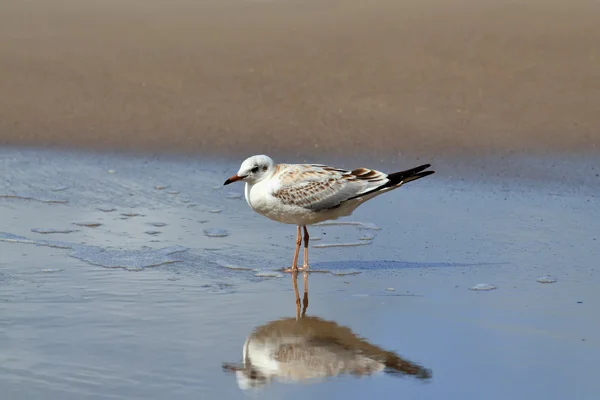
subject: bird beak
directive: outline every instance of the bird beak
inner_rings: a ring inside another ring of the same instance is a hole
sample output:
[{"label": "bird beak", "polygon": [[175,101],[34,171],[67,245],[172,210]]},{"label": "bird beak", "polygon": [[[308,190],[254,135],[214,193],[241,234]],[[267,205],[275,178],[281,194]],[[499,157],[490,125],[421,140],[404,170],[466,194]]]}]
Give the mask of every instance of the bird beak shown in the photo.
[{"label": "bird beak", "polygon": [[244,177],[241,177],[236,174],[229,178],[224,182],[224,185],[227,185],[237,181],[240,180],[244,179]]}]

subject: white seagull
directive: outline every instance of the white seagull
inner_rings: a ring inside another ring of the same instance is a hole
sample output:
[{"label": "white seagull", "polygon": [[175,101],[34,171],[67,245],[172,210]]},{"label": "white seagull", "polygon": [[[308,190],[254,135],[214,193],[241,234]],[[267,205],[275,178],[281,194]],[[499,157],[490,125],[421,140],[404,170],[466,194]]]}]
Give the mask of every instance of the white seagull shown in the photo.
[{"label": "white seagull", "polygon": [[350,171],[318,164],[275,164],[271,158],[265,155],[256,155],[245,159],[237,173],[225,181],[224,186],[240,180],[245,181],[245,198],[250,207],[257,213],[277,222],[297,225],[296,247],[291,269],[296,272],[300,247],[302,243],[302,228],[304,232],[304,261],[302,269],[308,269],[308,252],[309,236],[306,226],[351,215],[358,206],[370,199],[399,187],[406,183],[416,180],[434,173],[434,171],[423,171],[431,166],[426,164],[404,171],[388,174],[373,169],[359,168]]}]

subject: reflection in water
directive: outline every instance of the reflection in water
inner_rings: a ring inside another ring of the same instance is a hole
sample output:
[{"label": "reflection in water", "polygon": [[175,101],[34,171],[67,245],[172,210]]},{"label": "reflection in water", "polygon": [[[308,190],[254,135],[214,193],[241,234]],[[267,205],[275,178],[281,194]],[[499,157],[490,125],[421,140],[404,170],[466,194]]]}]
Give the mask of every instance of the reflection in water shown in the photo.
[{"label": "reflection in water", "polygon": [[401,376],[412,375],[419,379],[430,379],[431,371],[409,361],[403,359],[396,354],[371,344],[355,335],[351,330],[332,321],[327,321],[317,317],[305,316],[308,305],[308,273],[303,273],[304,293],[302,302],[299,294],[297,278],[298,272],[294,272],[292,277],[296,300],[296,318],[283,318],[266,324],[256,328],[246,340],[243,347],[243,365],[223,364],[224,371],[235,372],[239,388],[246,389],[261,387],[269,384],[275,379],[285,382],[297,382],[318,381],[333,376],[348,374],[359,376],[370,375],[380,371]]}]

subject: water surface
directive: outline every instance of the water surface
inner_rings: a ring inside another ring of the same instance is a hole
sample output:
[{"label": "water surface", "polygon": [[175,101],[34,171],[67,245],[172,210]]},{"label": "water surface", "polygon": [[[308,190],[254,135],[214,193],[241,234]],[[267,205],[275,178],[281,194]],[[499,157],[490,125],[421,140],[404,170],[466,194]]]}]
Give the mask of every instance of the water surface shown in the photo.
[{"label": "water surface", "polygon": [[[293,379],[274,379],[250,389],[229,366],[243,367],[245,341],[263,327],[296,322],[296,297],[291,275],[279,272],[291,262],[295,236],[295,227],[278,224],[254,214],[242,198],[242,186],[222,188],[221,183],[239,166],[229,162],[181,161],[4,149],[0,190],[0,389],[2,399],[89,399],[244,398],[258,390],[261,398],[274,399],[394,397],[433,399],[443,398],[594,399],[600,389],[595,374],[600,357],[600,334],[597,260],[600,252],[600,204],[598,187],[539,181],[456,179],[446,170],[365,204],[343,224],[327,224],[309,229],[316,240],[310,250],[311,267],[305,319],[356,335],[382,354],[390,354],[431,373],[431,377],[389,373],[364,360],[357,374],[330,367],[341,374],[300,384]],[[310,354],[335,354],[347,361],[349,353],[331,350],[331,336],[292,341]],[[480,284],[495,286],[495,290],[468,290]],[[571,163],[574,174],[584,170],[579,163]],[[321,246],[353,243],[362,246]],[[299,279],[300,296],[303,300],[303,282]]]}]

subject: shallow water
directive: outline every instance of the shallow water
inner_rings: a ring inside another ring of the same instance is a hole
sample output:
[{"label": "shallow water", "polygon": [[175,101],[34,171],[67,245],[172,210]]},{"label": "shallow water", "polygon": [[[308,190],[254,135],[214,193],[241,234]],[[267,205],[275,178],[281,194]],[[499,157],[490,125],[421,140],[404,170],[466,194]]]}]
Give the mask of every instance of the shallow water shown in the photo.
[{"label": "shallow water", "polygon": [[[349,374],[299,384],[274,377],[258,389],[241,389],[245,381],[222,364],[243,366],[243,344],[256,328],[297,316],[292,276],[280,271],[291,262],[296,229],[267,220],[251,212],[242,197],[243,186],[222,188],[221,184],[238,166],[232,163],[196,162],[5,149],[1,151],[0,208],[0,388],[3,399],[82,399],[243,398],[257,390],[261,398],[329,398],[337,394],[346,398],[380,397],[490,399],[522,398],[595,399],[600,387],[595,377],[600,356],[599,283],[597,261],[600,251],[600,189],[594,185],[565,187],[540,181],[455,179],[452,172],[444,171],[362,205],[344,224],[323,224],[309,229],[317,240],[311,248],[307,315],[345,327],[372,344],[431,371],[430,380],[381,372],[362,378]],[[315,355],[324,350],[312,341],[308,349]],[[468,290],[479,284],[492,285],[494,290]],[[227,232],[227,236],[214,237],[204,232]],[[583,170],[574,162],[572,171]]]}]

